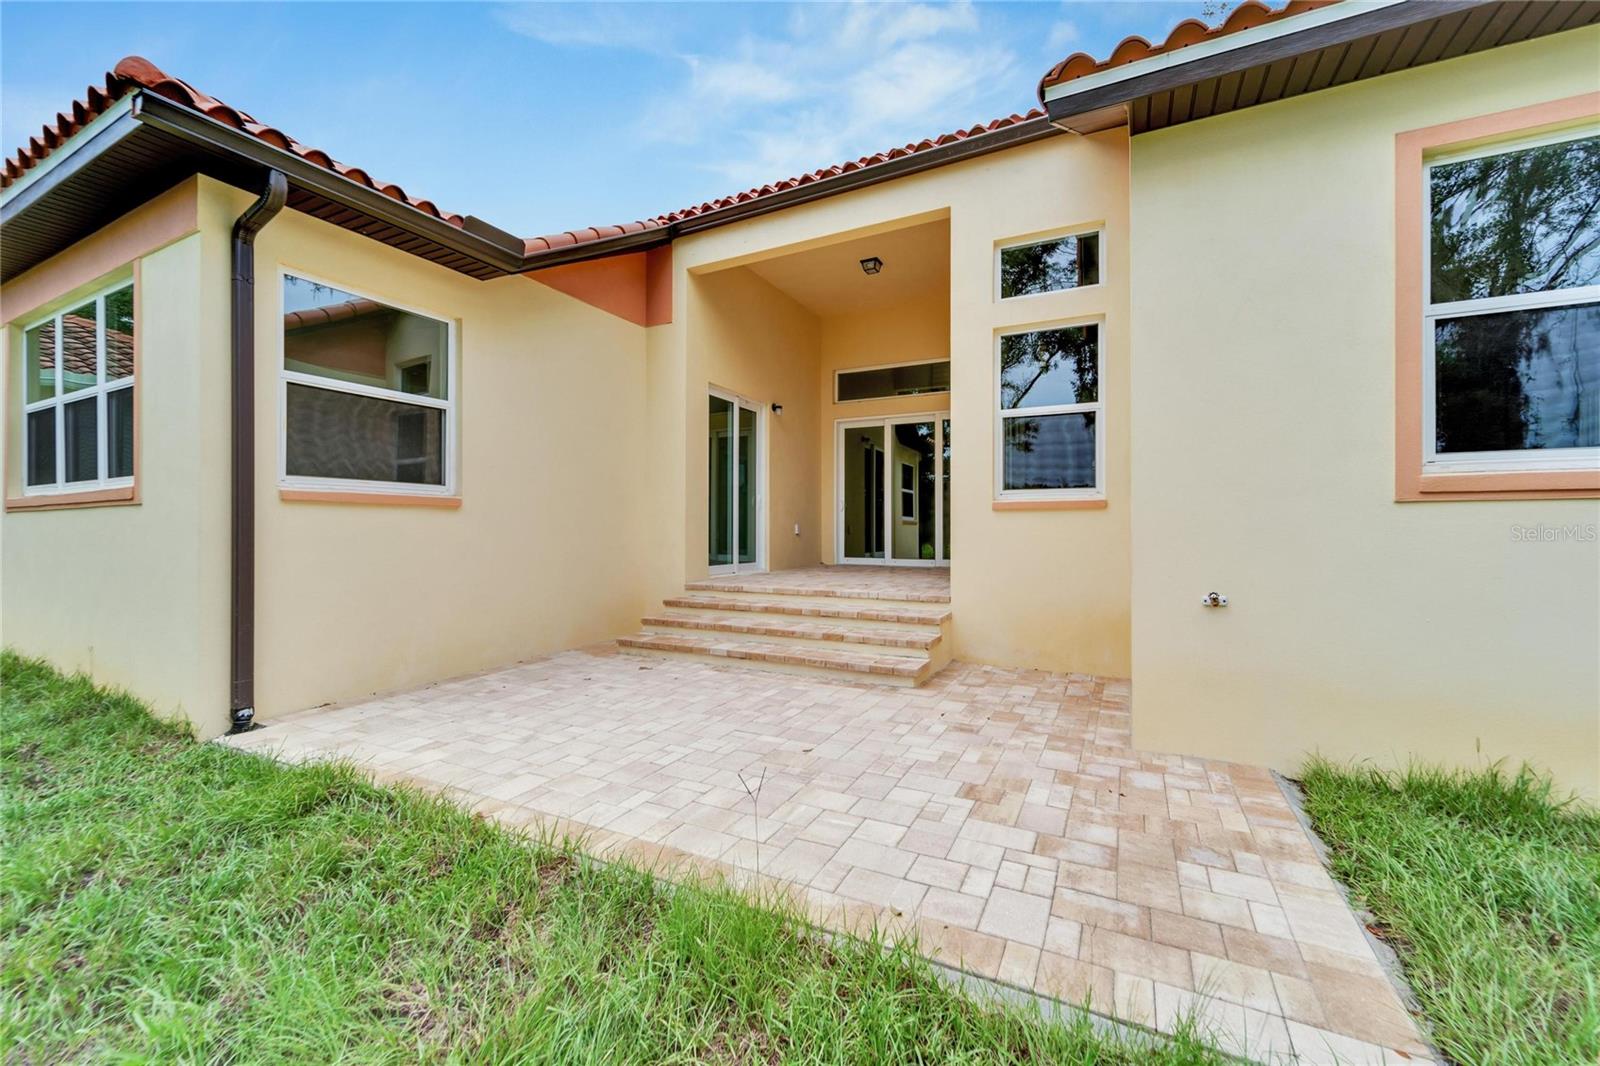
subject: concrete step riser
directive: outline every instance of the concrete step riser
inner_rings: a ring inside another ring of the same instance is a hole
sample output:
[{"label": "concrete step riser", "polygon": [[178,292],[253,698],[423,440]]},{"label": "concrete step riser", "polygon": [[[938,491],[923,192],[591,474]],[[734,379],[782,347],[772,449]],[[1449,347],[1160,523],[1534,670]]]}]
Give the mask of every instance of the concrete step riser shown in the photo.
[{"label": "concrete step riser", "polygon": [[[791,644],[816,649],[845,651],[876,655],[894,655],[926,661],[942,641],[936,639],[927,647],[886,644],[874,641],[855,639],[837,639],[818,636],[774,633],[765,631],[750,632],[731,628],[706,628],[701,625],[683,623],[710,621],[704,618],[685,619],[657,616],[644,618],[643,624],[646,631],[680,635],[688,634],[730,640],[746,639],[769,643]],[[735,625],[749,619],[733,619]]]},{"label": "concrete step riser", "polygon": [[873,606],[895,608],[905,607],[925,609],[948,609],[949,598],[920,598],[912,596],[876,596],[818,595],[812,591],[793,591],[771,588],[736,589],[714,584],[691,582],[685,586],[687,593],[740,599],[779,600],[813,604],[828,604],[867,607]]},{"label": "concrete step riser", "polygon": [[[778,620],[790,620],[839,625],[851,628],[884,628],[943,634],[949,622],[936,620],[938,616],[947,612],[937,610],[937,605],[913,605],[851,604],[823,601],[808,604],[786,601],[774,601],[756,597],[736,599],[742,606],[735,608],[726,605],[733,597],[720,598],[724,601],[718,604],[708,604],[691,594],[681,597],[669,597],[663,602],[665,607],[674,611],[705,613],[726,617],[763,617]],[[914,614],[910,620],[893,617],[850,617],[850,612],[882,610],[894,611],[898,605],[926,612],[931,606],[937,612],[919,618]]]},{"label": "concrete step riser", "polygon": [[807,665],[728,657],[675,650],[660,650],[630,647],[624,644],[620,649],[623,653],[654,658],[667,658],[721,665],[732,665],[771,672],[805,676],[845,683],[855,683],[896,687],[914,687],[922,682],[918,678],[828,669]]}]

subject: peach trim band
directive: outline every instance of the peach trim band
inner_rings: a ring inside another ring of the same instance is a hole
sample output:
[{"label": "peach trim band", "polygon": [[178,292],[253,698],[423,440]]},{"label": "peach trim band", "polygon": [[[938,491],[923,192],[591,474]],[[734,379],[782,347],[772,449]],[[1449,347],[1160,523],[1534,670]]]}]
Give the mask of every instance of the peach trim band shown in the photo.
[{"label": "peach trim band", "polygon": [[126,486],[117,488],[71,493],[42,494],[6,498],[5,511],[37,511],[119,505],[135,505],[140,502],[134,486]]},{"label": "peach trim band", "polygon": [[456,509],[462,505],[461,496],[444,496],[379,492],[357,492],[291,489],[279,488],[279,499],[286,502],[296,502],[439,508],[444,509]]},{"label": "peach trim band", "polygon": [[1060,500],[992,500],[992,510],[999,512],[1014,511],[1053,511],[1106,509],[1107,503],[1106,499],[1064,499]]},{"label": "peach trim band", "polygon": [[1423,472],[1422,382],[1424,289],[1422,244],[1425,224],[1422,182],[1423,157],[1430,150],[1575,123],[1600,116],[1600,91],[1396,134],[1395,185],[1396,268],[1395,497],[1398,502],[1476,499],[1586,498],[1600,496],[1600,471],[1558,471],[1448,474]]},{"label": "peach trim band", "polygon": [[124,215],[6,284],[0,316],[8,324],[33,314],[38,308],[135,260],[198,230],[198,178],[191,178]]}]

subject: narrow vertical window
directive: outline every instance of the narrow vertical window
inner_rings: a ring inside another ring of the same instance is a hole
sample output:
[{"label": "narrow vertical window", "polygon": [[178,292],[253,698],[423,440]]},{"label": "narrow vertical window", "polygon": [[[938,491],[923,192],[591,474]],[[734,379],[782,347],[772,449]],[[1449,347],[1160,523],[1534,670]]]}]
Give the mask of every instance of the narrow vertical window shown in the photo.
[{"label": "narrow vertical window", "polygon": [[1101,462],[1100,328],[1098,323],[1002,334],[998,343],[998,400],[997,485],[1001,498],[1092,498],[1102,491]]},{"label": "narrow vertical window", "polygon": [[125,486],[132,483],[135,409],[134,291],[131,283],[123,283],[23,329],[24,492],[32,493],[77,492]]}]

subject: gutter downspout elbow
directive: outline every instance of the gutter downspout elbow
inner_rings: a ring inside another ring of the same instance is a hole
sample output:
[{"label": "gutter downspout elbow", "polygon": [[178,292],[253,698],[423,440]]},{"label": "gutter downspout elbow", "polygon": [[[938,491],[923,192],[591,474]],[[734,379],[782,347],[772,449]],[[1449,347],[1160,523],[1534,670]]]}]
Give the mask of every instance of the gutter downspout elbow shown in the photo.
[{"label": "gutter downspout elbow", "polygon": [[254,707],[255,533],[255,335],[254,242],[257,234],[283,209],[289,184],[283,172],[270,170],[264,191],[237,219],[232,232],[231,335],[232,394],[231,463],[231,609],[230,734],[253,729]]}]

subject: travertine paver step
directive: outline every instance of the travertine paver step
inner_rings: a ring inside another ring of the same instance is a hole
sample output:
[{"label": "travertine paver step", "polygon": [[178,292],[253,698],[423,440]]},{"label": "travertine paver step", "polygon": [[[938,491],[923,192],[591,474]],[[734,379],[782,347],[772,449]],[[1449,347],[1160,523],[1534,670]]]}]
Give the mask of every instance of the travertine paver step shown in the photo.
[{"label": "travertine paver step", "polygon": [[760,615],[726,616],[706,612],[655,613],[642,619],[646,628],[753,636],[767,640],[875,649],[890,654],[920,654],[928,652],[941,642],[941,634],[936,630],[843,625],[833,623],[797,620],[790,617],[771,618]]},{"label": "travertine paver step", "polygon": [[927,586],[903,585],[883,587],[868,581],[838,581],[826,584],[815,582],[800,583],[774,580],[785,575],[760,575],[746,580],[718,578],[687,582],[687,590],[728,594],[751,594],[770,596],[919,603],[950,603],[948,586]]},{"label": "travertine paver step", "polygon": [[805,647],[752,640],[645,632],[616,641],[623,651],[656,655],[723,658],[747,664],[797,672],[845,675],[854,680],[869,680],[887,684],[918,685],[935,671],[935,663],[925,656],[878,655],[842,650]]},{"label": "travertine paver step", "polygon": [[884,603],[871,605],[804,601],[799,599],[771,599],[725,596],[706,593],[681,595],[665,598],[664,605],[673,608],[783,615],[913,625],[939,626],[949,619],[951,610],[934,604],[921,605]]}]

